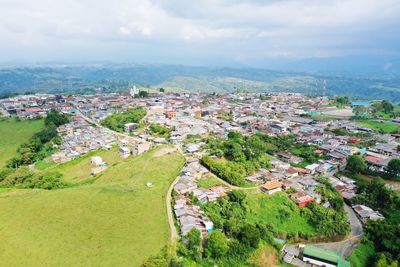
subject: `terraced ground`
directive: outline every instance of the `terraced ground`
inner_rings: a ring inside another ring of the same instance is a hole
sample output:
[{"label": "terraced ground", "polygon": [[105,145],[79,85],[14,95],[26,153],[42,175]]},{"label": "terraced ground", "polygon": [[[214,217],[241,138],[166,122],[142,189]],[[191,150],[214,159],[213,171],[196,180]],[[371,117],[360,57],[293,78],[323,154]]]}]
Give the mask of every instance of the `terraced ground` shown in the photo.
[{"label": "terraced ground", "polygon": [[[148,257],[159,252],[169,242],[169,231],[166,210],[166,195],[169,185],[179,173],[184,163],[184,158],[178,151],[161,153],[166,147],[160,147],[142,155],[124,160],[116,159],[104,173],[83,183],[78,183],[73,187],[51,191],[41,190],[1,189],[0,194],[0,257],[2,266],[138,266]],[[85,180],[86,158],[50,168],[61,170],[68,181]],[[105,160],[112,160],[114,150],[106,152],[100,152]],[[147,187],[146,182],[153,182],[153,187]]]}]

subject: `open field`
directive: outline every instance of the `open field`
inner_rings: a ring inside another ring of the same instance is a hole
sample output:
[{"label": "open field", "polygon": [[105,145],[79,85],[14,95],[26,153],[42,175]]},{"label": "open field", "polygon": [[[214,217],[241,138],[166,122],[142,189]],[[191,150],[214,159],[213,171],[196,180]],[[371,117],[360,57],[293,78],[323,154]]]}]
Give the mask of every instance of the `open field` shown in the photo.
[{"label": "open field", "polygon": [[376,131],[386,133],[391,133],[396,131],[400,131],[400,124],[391,122],[379,122],[371,120],[367,120],[365,121],[361,121],[357,122],[359,125],[364,127],[369,128]]},{"label": "open field", "polygon": [[63,164],[56,164],[49,159],[47,159],[44,161],[37,163],[36,168],[38,169],[55,171],[63,174],[64,179],[68,182],[78,183],[83,181],[91,177],[91,169],[94,167],[91,163],[91,156],[100,156],[107,164],[109,168],[118,164],[124,161],[120,156],[117,147],[113,147],[110,151],[102,150],[93,151],[79,158]]},{"label": "open field", "polygon": [[[169,242],[169,233],[166,209],[166,193],[170,183],[177,177],[184,163],[184,158],[179,152],[175,152],[156,157],[153,155],[162,148],[158,148],[142,155],[126,159],[111,167],[91,184],[83,185],[60,190],[47,191],[43,190],[0,190],[0,234],[2,241],[0,245],[0,257],[4,266],[139,266],[145,259],[161,250]],[[68,167],[59,167],[65,174],[77,172],[73,169],[85,163],[85,159],[74,163],[68,163]],[[153,187],[147,187],[146,182],[153,182]]]},{"label": "open field", "polygon": [[327,117],[338,118],[349,118],[355,115],[354,114],[351,108],[343,108],[342,109],[334,107],[335,108],[330,107],[332,108],[327,108],[323,110],[321,110],[321,114],[327,116]]},{"label": "open field", "polygon": [[[316,234],[316,230],[308,223],[306,218],[300,214],[301,209],[297,207],[295,203],[288,198],[285,193],[277,193],[271,196],[260,193],[248,193],[247,195],[248,206],[251,207],[251,213],[247,219],[252,223],[265,223],[274,225],[278,231],[294,234],[295,233],[302,233],[311,235]],[[289,214],[284,217],[280,216],[284,213]]]},{"label": "open field", "polygon": [[8,119],[6,120],[0,119],[0,167],[4,166],[7,161],[15,155],[18,147],[23,143],[29,140],[29,139],[34,133],[39,132],[44,125],[43,120],[34,120],[18,121],[14,119]]}]

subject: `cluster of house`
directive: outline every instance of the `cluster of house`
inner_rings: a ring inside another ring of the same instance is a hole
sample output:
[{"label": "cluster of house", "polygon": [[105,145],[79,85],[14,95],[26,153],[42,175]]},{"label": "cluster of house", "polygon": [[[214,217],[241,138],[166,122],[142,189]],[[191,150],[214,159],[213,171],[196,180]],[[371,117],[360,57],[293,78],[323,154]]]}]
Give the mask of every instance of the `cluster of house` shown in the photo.
[{"label": "cluster of house", "polygon": [[130,138],[125,138],[120,140],[119,152],[122,158],[126,158],[130,156],[131,155],[139,155],[148,151],[152,147],[152,143],[142,138],[132,137]]},{"label": "cluster of house", "polygon": [[213,231],[213,222],[208,218],[204,214],[201,210],[201,207],[193,204],[189,196],[193,196],[202,204],[209,202],[217,201],[218,198],[226,195],[227,188],[220,186],[216,186],[206,189],[202,188],[198,188],[196,181],[203,178],[209,174],[207,169],[203,167],[195,157],[191,157],[187,159],[187,163],[184,168],[183,168],[178,180],[174,186],[174,190],[177,194],[174,198],[175,203],[174,208],[174,212],[179,223],[182,235],[184,235],[189,232],[192,228],[196,228],[203,233],[208,233]]},{"label": "cluster of house", "polygon": [[355,181],[349,178],[344,176],[340,176],[339,178],[333,177],[329,177],[330,182],[335,189],[341,194],[344,199],[351,199],[356,196],[357,186],[355,185]]},{"label": "cluster of house", "polygon": [[107,150],[111,149],[113,144],[117,143],[117,139],[107,129],[92,126],[82,119],[76,116],[73,121],[57,128],[57,132],[62,136],[62,144],[58,148],[60,150],[52,155],[52,159],[54,162],[61,163],[66,162],[79,157],[91,151],[97,150],[101,148]]},{"label": "cluster of house", "polygon": [[67,113],[68,112],[72,113],[73,111],[71,106],[67,104],[66,97],[61,95],[45,94],[36,94],[32,95],[20,95],[13,97],[0,100],[0,114],[5,117],[17,116],[21,119],[33,119],[41,117],[45,117],[48,112],[52,109],[55,109],[61,112]]},{"label": "cluster of house", "polygon": [[199,206],[194,205],[190,204],[190,201],[188,197],[184,195],[179,195],[174,198],[174,212],[177,219],[179,223],[182,235],[186,235],[191,229],[195,228],[204,233],[213,232],[213,222],[206,217]]}]

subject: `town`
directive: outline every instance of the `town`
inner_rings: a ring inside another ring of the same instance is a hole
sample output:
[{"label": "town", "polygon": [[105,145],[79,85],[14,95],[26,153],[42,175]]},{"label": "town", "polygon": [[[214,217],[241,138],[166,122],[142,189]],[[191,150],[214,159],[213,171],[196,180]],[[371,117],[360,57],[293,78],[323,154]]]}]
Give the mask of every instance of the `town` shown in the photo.
[{"label": "town", "polygon": [[[139,98],[139,91],[135,86],[125,93],[82,95],[42,94],[22,95],[0,100],[0,113],[5,117],[17,117],[21,120],[33,120],[44,117],[51,109],[70,116],[70,122],[56,128],[62,140],[50,158],[57,164],[69,162],[93,151],[117,148],[121,159],[145,153],[153,148],[167,144],[176,147],[185,155],[186,163],[173,185],[172,209],[180,234],[183,239],[194,229],[199,230],[204,237],[221,230],[203,208],[206,203],[215,203],[239,188],[247,188],[269,196],[285,192],[293,203],[300,209],[315,204],[329,210],[332,205],[321,189],[330,187],[339,194],[345,202],[347,215],[356,217],[356,222],[350,222],[351,229],[361,225],[352,235],[354,245],[361,241],[363,225],[370,220],[385,220],[385,216],[379,211],[362,204],[351,205],[351,200],[358,195],[356,181],[347,174],[350,159],[362,160],[370,173],[386,173],[392,163],[400,158],[400,131],[393,133],[379,133],[351,118],[359,116],[360,105],[366,111],[371,104],[367,102],[349,102],[346,108],[338,108],[325,97],[312,97],[296,93],[239,93],[235,94],[213,93],[151,93]],[[245,174],[243,183],[233,184],[217,171],[212,164],[227,159],[210,152],[210,137],[221,142],[229,138],[228,133],[236,133],[241,139],[259,135],[267,140],[289,140],[288,145],[267,154],[267,163]],[[288,245],[278,234],[275,240],[282,240],[285,245],[280,248],[284,262],[297,266],[351,266],[344,258],[350,255],[351,250],[339,254],[313,244]],[[125,122],[120,128],[107,127],[104,123],[109,117],[139,108],[145,110],[146,114],[141,120]],[[92,176],[105,172],[109,163],[99,156],[92,156]],[[387,183],[386,187],[399,191],[399,183]],[[400,130],[400,118],[394,118],[389,121]],[[213,180],[215,184],[204,186],[208,180]],[[147,186],[153,186],[150,181]]]}]

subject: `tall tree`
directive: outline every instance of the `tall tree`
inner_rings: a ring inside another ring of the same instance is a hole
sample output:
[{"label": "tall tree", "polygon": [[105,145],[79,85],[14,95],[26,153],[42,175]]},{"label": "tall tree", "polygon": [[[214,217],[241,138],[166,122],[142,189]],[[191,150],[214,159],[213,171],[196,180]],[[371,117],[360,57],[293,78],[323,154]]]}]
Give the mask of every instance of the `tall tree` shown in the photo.
[{"label": "tall tree", "polygon": [[394,158],[389,161],[387,168],[387,173],[395,178],[399,178],[400,176],[400,159],[398,158]]},{"label": "tall tree", "polygon": [[346,169],[351,172],[354,173],[359,173],[365,170],[366,168],[365,160],[360,156],[358,155],[353,155],[348,157],[347,162]]},{"label": "tall tree", "polygon": [[225,235],[218,231],[214,231],[210,236],[207,242],[205,253],[207,257],[218,258],[219,258],[225,255],[229,249],[228,242]]}]

